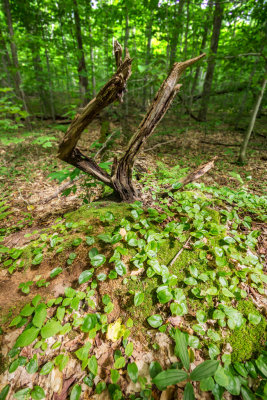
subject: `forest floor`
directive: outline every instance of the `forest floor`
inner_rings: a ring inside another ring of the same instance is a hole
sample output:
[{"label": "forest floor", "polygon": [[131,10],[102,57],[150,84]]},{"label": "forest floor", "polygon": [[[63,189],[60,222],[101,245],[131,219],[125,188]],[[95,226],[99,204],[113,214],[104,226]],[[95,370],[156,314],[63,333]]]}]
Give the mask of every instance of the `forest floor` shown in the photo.
[{"label": "forest floor", "polygon": [[[73,243],[78,239],[75,255],[76,260],[71,262],[56,275],[56,279],[50,279],[51,270],[62,264],[62,258],[68,248],[63,246],[63,253],[49,253],[42,245],[44,262],[38,260],[29,268],[13,268],[10,259],[6,260],[4,251],[2,254],[3,266],[0,270],[0,311],[2,319],[2,328],[6,335],[2,346],[9,351],[17,335],[8,326],[24,304],[39,295],[44,299],[59,298],[67,287],[77,288],[77,280],[87,266],[86,256],[87,246],[78,241],[85,241],[89,231],[92,236],[111,232],[105,221],[105,216],[108,211],[118,220],[131,212],[127,204],[122,207],[109,201],[108,194],[101,185],[91,186],[91,182],[81,175],[75,183],[75,188],[66,196],[57,193],[60,184],[48,176],[61,170],[73,170],[56,158],[57,144],[64,134],[68,125],[47,121],[43,123],[37,123],[32,132],[23,131],[11,135],[0,143],[0,153],[2,158],[0,184],[1,191],[0,200],[0,247],[16,250],[29,249],[28,253],[23,256],[24,263],[38,258],[41,237],[45,236],[44,243],[59,230],[66,240]],[[156,185],[157,178],[163,183],[178,180],[188,172],[218,155],[215,167],[199,180],[207,187],[225,188],[236,192],[244,190],[256,198],[266,193],[266,167],[267,153],[264,149],[266,117],[257,120],[256,131],[250,143],[245,167],[236,164],[239,149],[238,145],[242,140],[242,134],[235,131],[226,123],[219,124],[215,121],[202,125],[186,118],[177,121],[174,115],[170,114],[147,143],[136,164],[136,175],[139,181],[148,185]],[[120,296],[112,296],[122,289],[123,277],[118,279],[101,282],[98,292],[99,299],[108,293],[114,304],[114,308],[109,312],[108,323],[115,323],[120,318],[134,316],[134,312]],[[102,161],[109,162],[115,154],[119,156],[129,137],[123,132],[132,132],[136,126],[140,116],[127,120],[127,126],[121,127],[119,121],[110,122],[110,130],[114,133],[113,138],[102,156]],[[241,215],[248,216],[248,225],[243,227],[243,233],[249,235],[250,229],[260,231],[256,252],[261,259],[266,253],[266,225],[261,218],[251,218],[251,212],[242,210]],[[36,381],[48,390],[47,399],[64,399],[73,382],[79,382],[84,375],[80,368],[78,374],[73,378],[70,371],[65,372],[64,378],[55,375],[53,379],[61,379],[61,397],[53,395],[52,389],[56,392],[56,385],[48,382],[44,383],[42,378]],[[84,133],[78,146],[89,153],[100,147],[100,122],[96,121]],[[95,352],[101,368],[107,368],[109,361],[104,357],[104,353],[118,351],[118,338],[108,344],[98,334],[95,339],[100,353]],[[150,363],[153,359],[153,354],[139,344],[145,342],[145,333],[140,326],[139,333],[134,333],[136,349],[135,359],[141,371],[141,357]],[[170,353],[170,342],[163,344],[167,338],[163,331],[158,333],[159,346],[163,349],[162,357],[174,361],[174,355]],[[88,192],[96,210],[84,217],[79,213]],[[77,335],[64,345],[66,349],[72,352],[84,343],[82,335]],[[254,298],[257,310],[266,310],[261,294],[257,294]],[[29,384],[23,373],[20,378],[16,377],[13,389]],[[73,234],[62,227],[62,221],[72,224],[78,223],[77,231]],[[184,385],[174,394],[173,388],[165,399],[180,398]],[[167,257],[169,263],[178,250],[174,245],[163,257]],[[193,332],[190,323],[183,321],[184,328],[191,336]],[[139,290],[141,286],[134,286],[136,280],[132,279],[128,289],[134,291]],[[200,393],[196,387],[198,399],[210,398],[206,391]],[[104,252],[106,259],[112,255],[108,249],[98,246]],[[195,361],[203,360],[202,352],[195,352]],[[173,326],[180,326],[181,320],[177,317],[173,317]],[[21,356],[30,358],[34,352],[27,347],[31,354],[22,351]],[[125,394],[128,383],[121,380],[121,388]],[[23,291],[18,286],[30,282],[29,288]],[[154,388],[153,398],[163,398]],[[20,258],[21,254],[13,253],[13,261]],[[139,389],[147,387],[144,382],[139,382]],[[103,382],[108,382],[102,370],[101,375]],[[105,268],[99,271],[104,275],[109,272]],[[130,260],[129,256],[124,256],[124,263]],[[88,224],[87,230],[81,227],[84,223]],[[78,368],[74,359],[72,367]],[[122,238],[124,227],[119,231]],[[186,246],[183,255],[188,255]],[[163,361],[164,366],[168,365],[169,361]],[[123,288],[125,299],[129,299]],[[195,316],[194,308],[191,304],[191,310]],[[49,357],[41,361],[45,363]],[[132,392],[137,389],[133,385]],[[39,287],[35,282],[41,282]],[[87,398],[92,398],[90,392]],[[76,244],[71,245],[75,250]],[[83,285],[79,289],[81,294]],[[197,263],[193,256],[192,261]]]}]

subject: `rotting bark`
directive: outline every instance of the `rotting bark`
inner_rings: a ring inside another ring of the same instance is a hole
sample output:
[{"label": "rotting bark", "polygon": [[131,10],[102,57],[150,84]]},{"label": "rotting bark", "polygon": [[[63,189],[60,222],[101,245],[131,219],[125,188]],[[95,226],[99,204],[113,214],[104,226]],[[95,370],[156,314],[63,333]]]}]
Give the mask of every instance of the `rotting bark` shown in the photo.
[{"label": "rotting bark", "polygon": [[132,178],[132,173],[134,162],[139,152],[141,151],[147,140],[163,117],[170,106],[181,85],[177,83],[184,70],[206,55],[204,54],[184,62],[174,64],[171,71],[159,89],[144,118],[129,143],[122,157],[118,160],[114,159],[111,175],[98,166],[94,160],[82,154],[76,146],[83,131],[101,110],[116,100],[122,101],[126,86],[127,81],[131,74],[131,68],[132,60],[129,55],[127,48],[126,51],[126,56],[122,62],[122,47],[116,40],[114,43],[114,50],[117,67],[117,71],[100,91],[94,99],[90,101],[80,114],[76,115],[59,146],[58,157],[63,160],[87,173],[92,175],[97,179],[114,189],[115,191],[122,200],[130,202],[140,198],[140,194],[134,186]]}]

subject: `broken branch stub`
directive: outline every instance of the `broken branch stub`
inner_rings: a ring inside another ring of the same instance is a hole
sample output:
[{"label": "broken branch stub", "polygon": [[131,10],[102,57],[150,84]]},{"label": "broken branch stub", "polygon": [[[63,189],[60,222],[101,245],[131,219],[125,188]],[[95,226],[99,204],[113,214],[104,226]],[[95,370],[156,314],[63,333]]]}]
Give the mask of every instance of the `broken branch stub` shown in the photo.
[{"label": "broken branch stub", "polygon": [[117,100],[121,102],[126,88],[127,81],[131,74],[131,66],[132,60],[126,48],[126,56],[122,62],[122,47],[116,40],[114,43],[114,51],[117,68],[116,72],[96,96],[80,113],[76,115],[59,146],[58,157],[63,160],[87,173],[92,175],[96,178],[114,189],[122,200],[127,201],[133,201],[139,198],[139,194],[134,186],[132,178],[132,171],[135,160],[138,154],[142,149],[147,140],[163,117],[170,106],[181,85],[177,83],[184,70],[206,55],[204,54],[192,59],[179,63],[175,63],[171,71],[159,89],[144,118],[129,143],[124,154],[119,160],[114,159],[111,175],[107,174],[93,159],[83,155],[76,146],[80,138],[83,131],[102,109]]}]

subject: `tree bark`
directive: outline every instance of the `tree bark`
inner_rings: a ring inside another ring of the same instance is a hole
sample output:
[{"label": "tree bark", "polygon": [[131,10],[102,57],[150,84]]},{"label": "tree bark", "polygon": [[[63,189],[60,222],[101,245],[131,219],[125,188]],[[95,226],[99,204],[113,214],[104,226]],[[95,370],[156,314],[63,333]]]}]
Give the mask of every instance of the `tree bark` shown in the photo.
[{"label": "tree bark", "polygon": [[76,146],[79,139],[83,131],[102,109],[119,98],[121,102],[125,91],[127,81],[131,73],[131,66],[132,60],[127,51],[124,61],[122,61],[122,48],[116,40],[114,46],[115,57],[117,66],[117,71],[100,91],[94,99],[82,110],[81,114],[77,114],[65,135],[59,147],[58,157],[72,165],[92,175],[112,188],[113,188],[122,200],[130,202],[140,198],[140,195],[134,186],[132,179],[132,172],[135,159],[143,147],[147,140],[163,117],[170,106],[181,85],[176,84],[185,69],[193,64],[204,56],[205,54],[187,61],[174,64],[172,69],[168,76],[162,84],[155,97],[146,115],[134,134],[127,147],[124,154],[119,160],[114,159],[111,175],[107,174],[103,169],[98,166],[94,160],[83,155]]},{"label": "tree bark", "polygon": [[[204,28],[201,45],[200,48],[200,53],[204,52],[207,40],[209,30],[210,18],[210,13],[212,5],[212,1],[210,0],[209,0],[208,5],[208,12],[205,23]],[[196,89],[200,73],[201,67],[198,65],[196,69],[196,70],[193,81],[191,90],[191,94],[190,105],[188,106],[191,106],[193,101],[193,97]]]},{"label": "tree bark", "polygon": [[212,36],[211,40],[210,53],[208,61],[208,66],[203,89],[202,100],[200,108],[198,115],[199,120],[204,121],[206,120],[209,100],[212,84],[213,77],[215,66],[215,56],[217,52],[222,21],[223,19],[223,5],[220,0],[216,0],[215,5],[213,24],[213,29]]},{"label": "tree bark", "polygon": [[[14,77],[15,89],[16,94],[22,101],[24,110],[28,113],[29,113],[28,107],[25,94],[23,89],[21,86],[21,77],[20,73],[18,57],[17,53],[17,49],[14,38],[14,33],[12,20],[9,0],[3,0],[4,7],[10,39],[10,45],[12,57],[12,61],[15,69]],[[26,117],[26,122],[29,128],[31,127],[30,122],[28,117]]]},{"label": "tree bark", "polygon": [[88,83],[87,72],[84,53],[82,36],[81,29],[81,24],[79,12],[78,7],[77,0],[73,0],[73,5],[75,24],[76,33],[76,37],[78,48],[78,72],[79,82],[80,92],[82,99],[82,104],[85,105],[88,101]]},{"label": "tree bark", "polygon": [[[146,50],[145,65],[148,66],[150,61],[151,55],[151,47],[152,35],[153,15],[153,11],[151,11],[151,16],[146,27],[146,33],[147,43]],[[148,76],[146,73],[144,77],[143,90],[143,108],[145,108],[147,103],[147,86]]]},{"label": "tree bark", "polygon": [[[182,25],[181,21],[183,9],[185,2],[185,0],[180,0],[177,12],[175,12],[175,27],[173,30],[172,35],[170,41],[170,55],[169,68],[171,68],[175,61],[176,57],[177,48],[180,30],[180,29]],[[175,9],[177,8],[177,4],[175,4]]]},{"label": "tree bark", "polygon": [[238,162],[242,164],[244,164],[246,156],[246,152],[249,140],[254,127],[257,115],[264,93],[267,82],[267,77],[265,77],[262,83],[261,90],[258,97],[255,105],[254,108],[246,134],[242,145],[240,149],[240,152]]}]

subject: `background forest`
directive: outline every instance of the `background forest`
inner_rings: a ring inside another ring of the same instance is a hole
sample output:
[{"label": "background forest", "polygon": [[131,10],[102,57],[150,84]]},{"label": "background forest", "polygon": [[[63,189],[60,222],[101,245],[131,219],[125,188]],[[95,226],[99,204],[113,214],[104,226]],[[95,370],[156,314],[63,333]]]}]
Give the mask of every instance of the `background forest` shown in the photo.
[{"label": "background forest", "polygon": [[[71,400],[85,399],[104,400],[195,400],[267,399],[266,302],[266,218],[267,52],[267,2],[260,0],[0,0],[0,356],[0,400],[26,399]],[[172,66],[203,54],[207,55],[191,62]]]}]

